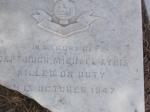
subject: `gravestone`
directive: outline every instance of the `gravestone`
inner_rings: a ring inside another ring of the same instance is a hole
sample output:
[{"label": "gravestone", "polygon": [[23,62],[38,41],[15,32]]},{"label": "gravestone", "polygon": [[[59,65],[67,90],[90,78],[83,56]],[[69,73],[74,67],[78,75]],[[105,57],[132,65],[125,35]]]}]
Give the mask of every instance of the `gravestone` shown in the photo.
[{"label": "gravestone", "polygon": [[148,17],[150,21],[150,0],[145,0],[146,12],[147,10]]},{"label": "gravestone", "polygon": [[12,89],[16,90],[34,99],[43,106],[49,109],[53,112],[144,112],[144,89],[143,66],[142,28],[141,4],[141,0],[62,0],[0,0],[0,84]]}]

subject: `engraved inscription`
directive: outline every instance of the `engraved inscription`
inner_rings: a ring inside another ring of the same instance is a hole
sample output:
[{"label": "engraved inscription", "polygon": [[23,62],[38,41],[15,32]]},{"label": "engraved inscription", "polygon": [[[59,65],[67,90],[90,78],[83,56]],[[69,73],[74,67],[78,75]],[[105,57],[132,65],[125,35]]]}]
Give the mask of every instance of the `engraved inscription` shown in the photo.
[{"label": "engraved inscription", "polygon": [[17,90],[23,94],[35,99],[40,105],[49,109],[53,112],[134,112],[135,110],[139,112],[144,112],[143,72],[142,59],[142,44],[141,39],[142,33],[141,26],[141,7],[140,0],[0,0],[0,84],[15,90]]}]

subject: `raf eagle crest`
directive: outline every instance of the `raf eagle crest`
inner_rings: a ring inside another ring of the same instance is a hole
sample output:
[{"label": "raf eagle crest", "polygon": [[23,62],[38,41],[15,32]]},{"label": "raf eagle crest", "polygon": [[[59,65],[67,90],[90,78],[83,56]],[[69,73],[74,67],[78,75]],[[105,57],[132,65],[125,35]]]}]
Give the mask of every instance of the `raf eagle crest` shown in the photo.
[{"label": "raf eagle crest", "polygon": [[45,30],[56,34],[63,37],[66,37],[79,32],[84,31],[96,20],[99,18],[93,15],[93,9],[90,9],[91,7],[88,8],[91,10],[85,10],[80,12],[78,9],[77,5],[79,5],[73,0],[55,0],[52,8],[52,12],[49,12],[44,10],[40,10],[40,9],[35,11],[32,15],[32,16],[37,22],[39,27]]}]

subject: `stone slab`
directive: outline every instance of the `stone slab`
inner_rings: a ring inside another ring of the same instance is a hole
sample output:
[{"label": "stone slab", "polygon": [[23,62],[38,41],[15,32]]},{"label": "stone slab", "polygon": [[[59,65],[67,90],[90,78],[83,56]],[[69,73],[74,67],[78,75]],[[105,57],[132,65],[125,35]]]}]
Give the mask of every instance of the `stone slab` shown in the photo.
[{"label": "stone slab", "polygon": [[43,106],[48,108],[53,112],[144,112],[144,89],[143,66],[142,28],[141,4],[141,0],[62,0],[0,0],[0,84],[12,89],[16,90],[34,99]]}]

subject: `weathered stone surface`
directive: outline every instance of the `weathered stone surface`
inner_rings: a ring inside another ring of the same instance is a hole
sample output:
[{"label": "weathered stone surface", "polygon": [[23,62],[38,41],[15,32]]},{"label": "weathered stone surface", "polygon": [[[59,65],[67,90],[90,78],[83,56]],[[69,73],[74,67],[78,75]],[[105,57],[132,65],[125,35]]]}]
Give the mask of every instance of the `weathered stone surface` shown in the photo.
[{"label": "weathered stone surface", "polygon": [[144,112],[144,94],[143,65],[142,30],[141,5],[140,0],[62,0],[0,0],[0,83],[8,87],[19,91],[24,94],[33,98],[41,104],[54,112]]}]

